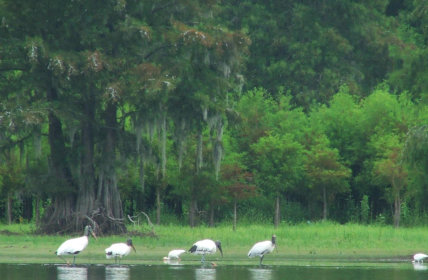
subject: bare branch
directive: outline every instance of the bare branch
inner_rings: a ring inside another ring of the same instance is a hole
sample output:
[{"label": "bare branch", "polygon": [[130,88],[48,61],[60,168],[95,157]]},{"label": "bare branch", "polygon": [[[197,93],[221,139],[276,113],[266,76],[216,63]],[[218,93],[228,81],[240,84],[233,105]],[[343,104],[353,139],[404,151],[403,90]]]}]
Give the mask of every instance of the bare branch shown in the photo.
[{"label": "bare branch", "polygon": [[93,219],[86,215],[83,216],[90,221],[92,223],[94,231],[97,232],[99,227],[99,226]]},{"label": "bare branch", "polygon": [[157,52],[162,50],[166,48],[172,47],[174,45],[170,44],[166,44],[164,45],[157,47],[159,48],[154,49],[144,56],[145,61],[146,60],[151,56]]},{"label": "bare branch", "polygon": [[128,219],[134,224],[135,227],[135,222],[131,217],[129,214],[127,215]]},{"label": "bare branch", "polygon": [[153,231],[154,226],[151,221],[149,217],[145,212],[141,211],[142,214],[145,215],[145,216],[147,219],[149,225],[152,229],[153,232],[154,230]]},{"label": "bare branch", "polygon": [[15,71],[24,71],[28,70],[28,68],[22,65],[17,65],[19,66],[13,65],[3,65],[1,66],[0,67],[0,72]]},{"label": "bare branch", "polygon": [[176,4],[176,1],[172,1],[170,2],[165,4],[161,6],[153,7],[152,10],[152,14],[153,14],[164,9],[174,5]]}]

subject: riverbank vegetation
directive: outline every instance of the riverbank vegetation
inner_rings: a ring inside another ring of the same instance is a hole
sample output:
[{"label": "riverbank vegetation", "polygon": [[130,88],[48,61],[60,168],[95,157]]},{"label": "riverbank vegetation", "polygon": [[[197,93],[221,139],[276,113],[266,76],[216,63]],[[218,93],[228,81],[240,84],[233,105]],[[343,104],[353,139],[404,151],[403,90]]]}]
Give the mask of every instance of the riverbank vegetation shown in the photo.
[{"label": "riverbank vegetation", "polygon": [[57,234],[77,233],[89,222],[99,234],[125,234],[129,226],[151,220],[154,224],[195,227],[228,224],[238,232],[239,226],[249,223],[271,223],[275,226],[329,221],[367,225],[422,226],[428,223],[428,106],[426,3],[422,1],[268,1],[96,1],[0,0],[0,220],[5,223],[33,223],[39,233]]},{"label": "riverbank vegetation", "polygon": [[[265,259],[271,259],[273,263],[304,261],[339,261],[343,262],[352,261],[383,262],[409,262],[413,254],[417,252],[427,252],[426,237],[428,231],[427,227],[395,228],[391,226],[349,224],[343,225],[327,222],[294,225],[281,225],[275,229],[273,225],[258,225],[254,224],[238,227],[235,232],[228,224],[215,227],[202,226],[194,228],[187,226],[162,225],[155,227],[156,237],[144,235],[148,228],[128,228],[133,236],[100,236],[96,240],[91,237],[87,249],[78,256],[79,263],[110,263],[104,257],[104,249],[113,243],[125,241],[131,237],[138,253],[132,252],[126,259],[125,263],[159,263],[169,250],[180,248],[188,250],[195,241],[205,238],[211,238],[222,242],[224,257],[222,261],[219,254],[209,258],[229,264],[238,263],[251,263],[246,255],[253,244],[258,241],[269,239],[274,232],[277,236],[277,249]],[[61,243],[72,236],[48,235],[42,235],[34,234],[35,226],[26,224],[16,225],[0,225],[0,262],[37,263],[62,263],[54,253]],[[184,263],[200,262],[200,257],[186,254],[182,256]]]}]

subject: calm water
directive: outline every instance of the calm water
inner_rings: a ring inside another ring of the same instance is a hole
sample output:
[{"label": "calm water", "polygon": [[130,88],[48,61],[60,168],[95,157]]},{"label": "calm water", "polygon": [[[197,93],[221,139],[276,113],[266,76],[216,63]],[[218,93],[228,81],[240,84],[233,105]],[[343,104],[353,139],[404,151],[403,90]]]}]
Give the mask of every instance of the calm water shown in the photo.
[{"label": "calm water", "polygon": [[47,279],[60,280],[78,279],[83,280],[116,280],[149,279],[167,280],[172,279],[188,279],[221,280],[231,279],[254,280],[272,280],[281,279],[306,280],[310,279],[325,280],[362,280],[366,279],[375,280],[397,280],[406,279],[417,280],[428,279],[428,265],[414,266],[410,263],[397,266],[391,265],[387,267],[374,265],[366,266],[274,266],[261,268],[257,266],[240,266],[236,265],[230,266],[205,267],[190,265],[135,265],[118,267],[110,266],[96,265],[69,267],[57,265],[28,265],[0,264],[0,279],[5,280]]}]

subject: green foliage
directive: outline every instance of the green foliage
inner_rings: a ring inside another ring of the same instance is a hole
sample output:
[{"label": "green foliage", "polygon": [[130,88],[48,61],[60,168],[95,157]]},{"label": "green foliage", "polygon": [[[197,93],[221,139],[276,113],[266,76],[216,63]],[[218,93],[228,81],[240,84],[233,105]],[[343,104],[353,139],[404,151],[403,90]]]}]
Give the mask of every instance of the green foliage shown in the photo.
[{"label": "green foliage", "polygon": [[233,21],[226,19],[230,27],[242,28],[248,32],[252,41],[250,48],[250,56],[245,74],[249,77],[248,88],[263,86],[276,98],[280,97],[281,89],[291,93],[295,102],[306,109],[316,102],[326,103],[344,84],[348,85],[352,93],[367,95],[371,88],[383,80],[391,64],[388,52],[388,46],[399,46],[395,34],[391,34],[391,19],[384,14],[386,1],[381,1],[382,4],[374,5],[350,1],[345,1],[330,3],[290,1],[276,1],[268,4],[258,1],[247,0],[235,6],[235,1],[225,1],[227,15],[233,18]]},{"label": "green foliage", "polygon": [[422,171],[426,172],[428,169],[428,161],[426,156],[428,153],[428,129],[427,125],[421,125],[423,126],[418,126],[411,128],[407,137],[405,145],[405,149],[404,154],[405,158],[413,167],[417,168],[421,168]]},{"label": "green foliage", "polygon": [[284,191],[288,188],[294,187],[299,179],[301,178],[303,171],[303,167],[302,146],[294,140],[292,135],[288,134],[282,136],[269,136],[263,137],[255,144],[252,147],[256,155],[255,162],[257,166],[257,181],[265,188],[267,192],[275,194]]},{"label": "green foliage", "polygon": [[0,168],[0,190],[5,194],[11,194],[15,192],[23,191],[25,177],[23,171],[20,166],[16,159],[12,157],[8,162],[8,164],[3,164]]},{"label": "green foliage", "polygon": [[347,87],[343,87],[331,100],[329,106],[322,106],[310,114],[311,118],[311,127],[315,128],[315,133],[324,133],[329,139],[331,147],[338,149],[341,157],[345,159],[350,166],[355,166],[361,164],[361,160],[364,156],[364,142],[366,141],[365,128],[361,123],[364,115],[355,97],[349,94]]},{"label": "green foliage", "polygon": [[53,1],[0,0],[0,170],[1,202],[10,194],[16,194],[12,207],[17,216],[36,208],[33,203],[40,200],[39,208],[50,218],[48,207],[57,215],[52,225],[72,220],[72,213],[82,211],[85,216],[97,210],[79,202],[86,199],[113,212],[133,215],[142,211],[165,214],[165,223],[183,223],[193,206],[200,224],[206,224],[209,211],[218,220],[231,221],[234,200],[240,200],[237,210],[243,221],[270,219],[273,207],[272,197],[277,196],[284,202],[280,207],[288,223],[320,219],[321,208],[329,208],[332,220],[343,222],[355,220],[359,214],[362,222],[370,223],[369,214],[379,223],[391,223],[391,210],[406,205],[401,214],[406,224],[424,223],[427,214],[428,121],[426,72],[427,10],[423,1],[363,1],[338,1],[331,3],[316,1],[223,1],[221,5],[212,1],[84,1]]}]

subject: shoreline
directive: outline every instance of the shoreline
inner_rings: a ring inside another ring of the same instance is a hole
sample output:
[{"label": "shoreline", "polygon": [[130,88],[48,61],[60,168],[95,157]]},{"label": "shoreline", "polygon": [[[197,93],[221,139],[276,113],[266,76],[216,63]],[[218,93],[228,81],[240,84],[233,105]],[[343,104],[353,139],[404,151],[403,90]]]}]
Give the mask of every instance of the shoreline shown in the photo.
[{"label": "shoreline", "polygon": [[[224,255],[222,260],[219,254],[207,256],[207,261],[211,260],[223,265],[254,265],[258,264],[258,259],[248,259],[247,254],[254,242],[269,238],[274,231],[278,238],[276,250],[265,257],[264,262],[269,265],[294,265],[321,264],[333,265],[339,263],[346,265],[357,265],[363,263],[399,263],[411,263],[412,254],[423,252],[428,252],[428,227],[406,228],[397,229],[387,226],[369,225],[341,225],[330,223],[321,223],[309,225],[285,225],[275,229],[270,225],[246,225],[238,227],[237,231],[233,231],[229,225],[223,225],[213,228],[206,227],[190,228],[185,226],[167,225],[155,226],[157,238],[141,236],[131,236],[137,251],[122,259],[122,263],[131,265],[138,264],[163,264],[162,259],[172,249],[183,249],[188,250],[194,242],[203,238],[221,239]],[[64,262],[55,255],[55,251],[63,241],[76,236],[46,235],[36,235],[32,234],[33,225],[0,225],[0,263],[9,263],[24,264],[28,263],[59,264]],[[101,236],[96,240],[91,237],[88,247],[76,257],[76,263],[108,265],[113,263],[105,258],[104,249],[116,242],[124,242],[128,236],[117,236]],[[196,265],[200,263],[200,257],[185,253],[182,257],[182,264]],[[145,231],[144,227],[138,230]]]}]

